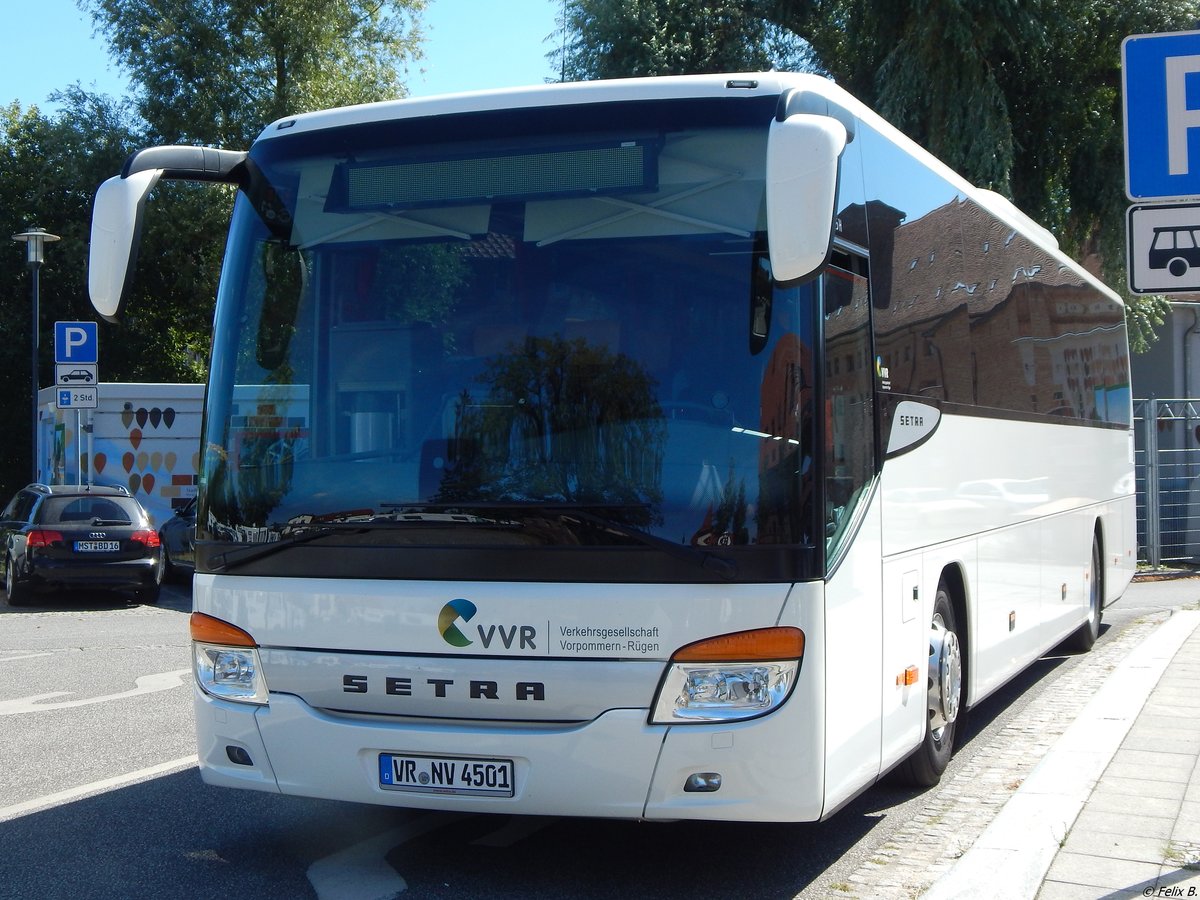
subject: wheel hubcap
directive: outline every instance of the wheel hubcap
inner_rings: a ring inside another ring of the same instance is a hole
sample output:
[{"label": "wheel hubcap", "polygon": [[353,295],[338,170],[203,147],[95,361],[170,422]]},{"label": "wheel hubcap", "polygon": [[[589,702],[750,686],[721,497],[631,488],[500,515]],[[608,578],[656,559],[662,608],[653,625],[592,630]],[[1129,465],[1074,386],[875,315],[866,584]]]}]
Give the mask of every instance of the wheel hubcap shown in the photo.
[{"label": "wheel hubcap", "polygon": [[929,694],[928,699],[931,733],[939,740],[945,727],[956,720],[959,712],[962,675],[962,665],[960,645],[956,634],[946,628],[943,618],[939,614],[934,616],[931,628],[929,664]]}]

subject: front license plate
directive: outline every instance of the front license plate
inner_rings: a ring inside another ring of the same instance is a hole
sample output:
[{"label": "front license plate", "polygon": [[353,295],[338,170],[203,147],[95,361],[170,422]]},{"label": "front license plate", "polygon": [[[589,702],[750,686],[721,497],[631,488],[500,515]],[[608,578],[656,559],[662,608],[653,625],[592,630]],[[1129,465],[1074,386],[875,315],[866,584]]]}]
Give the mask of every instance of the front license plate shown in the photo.
[{"label": "front license plate", "polygon": [[457,758],[403,754],[381,753],[379,757],[379,782],[381,788],[408,792],[486,796],[513,797],[514,769],[512,760],[488,758]]},{"label": "front license plate", "polygon": [[76,552],[111,552],[120,550],[120,541],[75,541],[74,548]]}]

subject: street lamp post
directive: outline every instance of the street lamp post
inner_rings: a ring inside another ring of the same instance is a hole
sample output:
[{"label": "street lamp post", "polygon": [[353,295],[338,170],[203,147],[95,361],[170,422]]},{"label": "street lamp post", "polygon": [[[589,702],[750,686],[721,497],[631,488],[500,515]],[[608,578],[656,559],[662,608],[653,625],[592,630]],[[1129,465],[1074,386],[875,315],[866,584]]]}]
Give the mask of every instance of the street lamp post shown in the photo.
[{"label": "street lamp post", "polygon": [[24,242],[26,249],[26,263],[31,272],[32,314],[31,390],[32,398],[32,481],[38,481],[37,440],[38,406],[39,307],[39,287],[40,269],[44,259],[44,247],[46,243],[60,240],[59,236],[48,233],[40,227],[31,227],[26,231],[12,236],[13,241]]}]

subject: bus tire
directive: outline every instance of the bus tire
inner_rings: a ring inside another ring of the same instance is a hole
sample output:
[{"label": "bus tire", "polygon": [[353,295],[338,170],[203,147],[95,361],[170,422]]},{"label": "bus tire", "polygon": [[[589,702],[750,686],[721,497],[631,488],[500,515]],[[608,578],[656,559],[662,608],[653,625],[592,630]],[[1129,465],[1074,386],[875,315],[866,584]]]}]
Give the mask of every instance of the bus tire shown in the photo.
[{"label": "bus tire", "polygon": [[1172,259],[1168,265],[1168,270],[1173,277],[1181,277],[1187,273],[1189,266],[1185,259],[1177,257]]},{"label": "bus tire", "polygon": [[948,589],[944,580],[939,583],[930,624],[926,729],[921,743],[897,768],[898,779],[913,786],[929,787],[938,783],[949,762],[953,749],[955,731],[961,707],[963,680],[963,664],[956,618]]},{"label": "bus tire", "polygon": [[1091,650],[1099,635],[1102,617],[1103,595],[1103,575],[1101,561],[1102,557],[1099,536],[1095,535],[1092,544],[1089,583],[1089,619],[1067,638],[1063,645],[1068,650],[1082,653]]}]

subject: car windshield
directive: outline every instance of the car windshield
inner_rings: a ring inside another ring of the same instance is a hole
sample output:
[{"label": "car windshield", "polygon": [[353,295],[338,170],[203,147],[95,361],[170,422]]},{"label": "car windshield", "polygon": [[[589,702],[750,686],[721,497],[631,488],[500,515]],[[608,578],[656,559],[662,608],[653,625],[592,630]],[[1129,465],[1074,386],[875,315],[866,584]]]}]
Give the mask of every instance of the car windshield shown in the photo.
[{"label": "car windshield", "polygon": [[[544,532],[546,542],[628,541],[628,528],[674,544],[736,548],[812,543],[811,489],[804,485],[812,452],[814,289],[773,287],[766,258],[763,181],[767,127],[774,104],[705,101],[697,105],[634,104],[615,110],[579,110],[540,110],[512,120],[503,139],[480,140],[486,120],[386,124],[261,142],[252,153],[259,180],[237,203],[219,302],[201,478],[207,491],[200,527],[225,540],[265,541],[291,529],[326,522],[394,522],[407,511],[440,536],[454,526],[496,539],[496,520],[517,521],[523,509],[587,509],[572,531]],[[597,518],[621,527],[607,530],[586,524]]]}]

